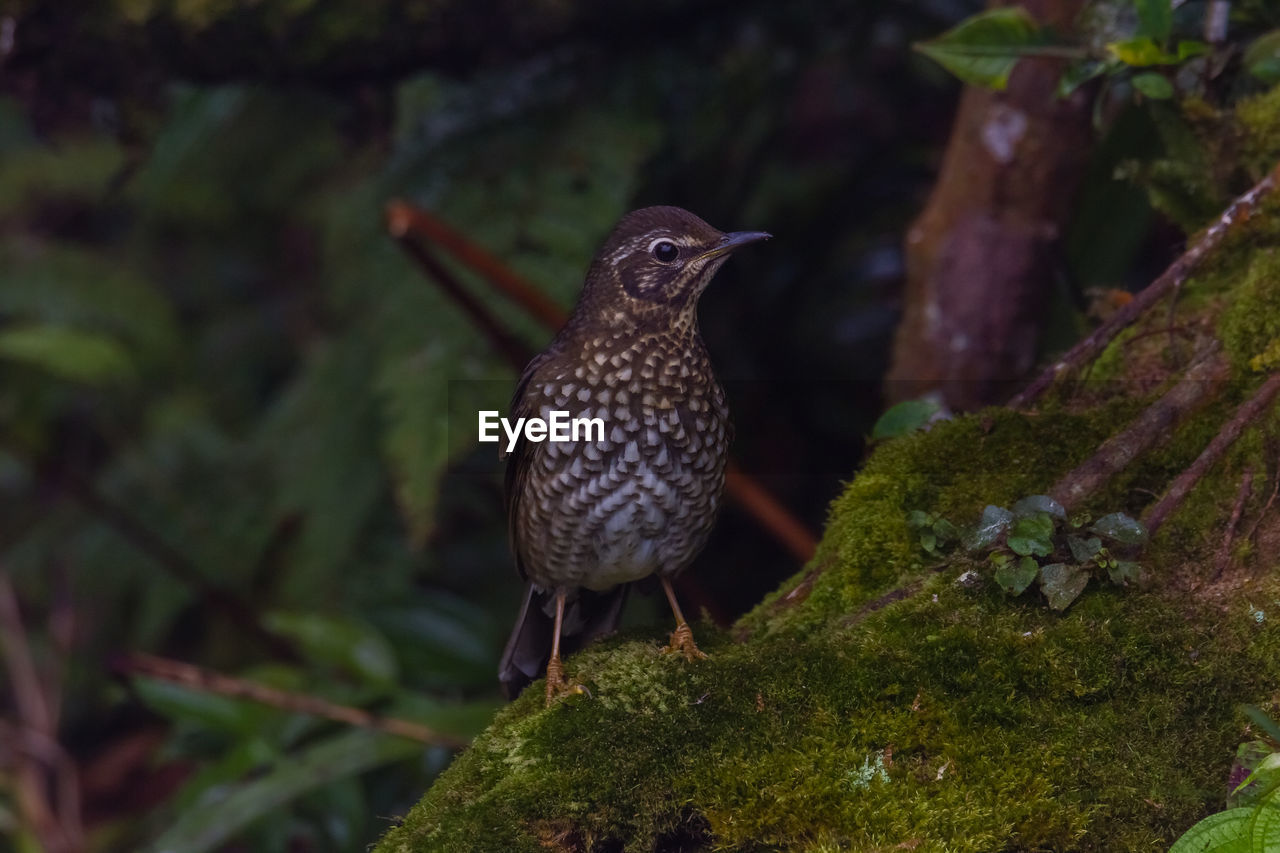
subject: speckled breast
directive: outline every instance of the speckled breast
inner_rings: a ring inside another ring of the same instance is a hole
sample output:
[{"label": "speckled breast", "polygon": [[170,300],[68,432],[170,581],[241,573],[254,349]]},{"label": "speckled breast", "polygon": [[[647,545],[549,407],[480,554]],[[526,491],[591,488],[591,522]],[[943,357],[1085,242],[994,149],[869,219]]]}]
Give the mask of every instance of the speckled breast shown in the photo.
[{"label": "speckled breast", "polygon": [[515,522],[523,565],[531,581],[541,587],[568,586],[602,590],[655,573],[673,575],[685,569],[707,541],[722,493],[729,431],[726,403],[700,339],[633,342],[594,342],[580,358],[553,359],[532,375],[525,391],[530,409],[546,420],[552,410],[567,411],[571,418],[599,418],[604,421],[604,439],[534,444]]}]

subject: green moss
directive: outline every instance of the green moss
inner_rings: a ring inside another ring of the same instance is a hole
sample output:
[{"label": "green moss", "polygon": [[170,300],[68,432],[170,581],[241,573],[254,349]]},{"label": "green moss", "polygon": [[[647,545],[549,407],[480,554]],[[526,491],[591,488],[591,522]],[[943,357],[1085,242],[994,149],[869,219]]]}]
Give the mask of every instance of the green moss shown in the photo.
[{"label": "green moss", "polygon": [[1232,705],[1268,694],[1280,673],[1280,632],[1242,607],[1189,628],[1185,613],[1156,595],[1094,591],[1062,617],[1031,601],[1013,603],[990,587],[968,590],[945,575],[931,578],[922,593],[856,622],[808,634],[776,633],[739,646],[712,636],[712,659],[694,664],[659,654],[653,642],[613,642],[572,659],[570,670],[593,691],[543,710],[536,689],[505,711],[379,848],[384,851],[591,849],[616,844],[628,851],[650,850],[708,832],[723,850],[842,844],[855,850],[917,842],[916,850],[979,851],[998,849],[1159,850],[1220,798],[1241,724]]},{"label": "green moss", "polygon": [[874,453],[864,469],[833,506],[825,535],[812,565],[823,569],[807,587],[806,607],[778,608],[778,601],[804,580],[808,568],[741,621],[746,632],[814,628],[839,615],[847,614],[907,576],[922,570],[924,555],[918,548],[906,523],[906,513],[916,509],[937,512],[959,524],[975,521],[987,503],[1007,505],[1024,496],[1044,492],[1062,475],[1085,458],[1114,428],[1114,422],[1133,409],[1131,401],[1121,400],[1086,417],[1055,410],[1033,417],[995,409],[936,425],[933,429],[887,443]]},{"label": "green moss", "polygon": [[1252,253],[1250,262],[1234,290],[1233,297],[1219,323],[1219,334],[1233,365],[1240,371],[1249,372],[1263,366],[1258,362],[1280,342],[1280,252],[1272,248]]},{"label": "green moss", "polygon": [[[1269,695],[1280,675],[1280,631],[1241,605],[1189,622],[1186,609],[1159,595],[1092,587],[1066,615],[1053,614],[1031,596],[1012,601],[988,583],[972,590],[955,582],[958,569],[924,572],[903,517],[913,507],[974,516],[985,502],[1006,503],[1044,488],[1090,453],[1115,423],[1058,412],[1027,417],[999,411],[963,418],[881,447],[834,508],[816,565],[825,567],[805,601],[780,608],[768,601],[742,623],[752,634],[743,644],[701,626],[699,636],[712,658],[693,664],[659,653],[656,641],[615,639],[571,658],[570,675],[590,690],[545,710],[536,688],[510,707],[445,774],[379,850],[661,850],[713,843],[716,849],[887,849],[906,842],[923,851],[976,851],[998,849],[1159,850],[1219,801],[1242,724],[1233,707]],[[1219,410],[1152,458],[1146,477],[1193,458]],[[922,577],[919,590],[897,603],[864,609],[867,601],[905,575]],[[1280,592],[1271,581],[1253,594],[1275,599]],[[1251,440],[1238,451],[1248,457],[1262,446]]]},{"label": "green moss", "polygon": [[1256,181],[1273,168],[1280,159],[1280,86],[1276,86],[1267,92],[1260,95],[1242,100],[1235,108],[1235,116],[1241,133],[1240,154],[1241,164]]}]

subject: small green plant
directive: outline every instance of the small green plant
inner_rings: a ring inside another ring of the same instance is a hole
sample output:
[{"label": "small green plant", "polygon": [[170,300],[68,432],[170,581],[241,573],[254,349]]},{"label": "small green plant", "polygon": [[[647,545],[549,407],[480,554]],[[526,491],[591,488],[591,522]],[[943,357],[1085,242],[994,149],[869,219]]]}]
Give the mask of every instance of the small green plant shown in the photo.
[{"label": "small green plant", "polygon": [[[933,40],[917,44],[916,48],[968,84],[1003,90],[1017,61],[1027,57],[1048,57],[1066,60],[1059,82],[1058,93],[1064,97],[1094,78],[1104,78],[1107,88],[1115,88],[1157,101],[1172,98],[1179,80],[1175,71],[1190,60],[1210,54],[1213,46],[1203,41],[1179,36],[1197,33],[1204,27],[1192,10],[1175,14],[1174,3],[1167,0],[1124,0],[1101,5],[1094,13],[1083,18],[1077,32],[1068,37],[1039,25],[1025,9],[1015,6],[997,8],[971,16]],[[1280,79],[1280,29],[1258,36],[1243,54],[1244,70],[1265,84]]]},{"label": "small green plant", "polygon": [[908,523],[925,552],[935,557],[958,544],[965,554],[991,568],[994,581],[1010,595],[1018,596],[1037,583],[1051,608],[1063,611],[1080,596],[1091,578],[1105,579],[1122,587],[1140,581],[1140,565],[1133,559],[1147,540],[1147,529],[1138,521],[1122,513],[1111,513],[1093,521],[1087,514],[1069,517],[1062,505],[1046,495],[1032,495],[1019,500],[1010,508],[987,505],[977,523],[964,531],[938,514],[916,510],[908,514]]},{"label": "small green plant", "polygon": [[1242,709],[1262,731],[1263,737],[1240,745],[1232,772],[1232,780],[1243,777],[1229,795],[1227,810],[1209,816],[1197,823],[1175,842],[1169,853],[1192,853],[1196,851],[1212,851],[1216,853],[1249,853],[1280,850],[1280,726],[1257,707],[1245,705]]},{"label": "small green plant", "polygon": [[935,513],[926,513],[918,510],[908,513],[908,523],[917,537],[922,548],[931,556],[940,556],[943,549],[957,541],[961,532],[951,522]]},{"label": "small green plant", "polygon": [[885,411],[877,420],[872,429],[871,440],[878,441],[900,437],[925,428],[934,420],[945,415],[941,403],[934,399],[922,398],[897,403]]}]

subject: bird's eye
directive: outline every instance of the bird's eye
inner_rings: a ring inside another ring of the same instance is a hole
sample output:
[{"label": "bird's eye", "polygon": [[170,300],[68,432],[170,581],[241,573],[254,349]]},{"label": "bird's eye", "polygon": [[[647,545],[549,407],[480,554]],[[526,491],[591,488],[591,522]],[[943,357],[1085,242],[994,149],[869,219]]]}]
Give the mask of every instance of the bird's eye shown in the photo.
[{"label": "bird's eye", "polygon": [[670,263],[676,260],[679,256],[679,249],[673,242],[666,240],[660,240],[651,245],[651,253],[659,262],[666,263]]}]

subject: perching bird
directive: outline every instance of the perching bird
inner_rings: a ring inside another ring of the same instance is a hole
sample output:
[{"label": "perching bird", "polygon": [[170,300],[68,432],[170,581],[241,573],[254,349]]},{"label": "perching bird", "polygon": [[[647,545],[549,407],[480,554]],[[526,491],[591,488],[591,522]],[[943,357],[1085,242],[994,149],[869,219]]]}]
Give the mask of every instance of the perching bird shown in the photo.
[{"label": "perching bird", "polygon": [[716,379],[697,325],[697,299],[732,251],[770,236],[762,232],[723,233],[682,208],[661,206],[640,209],[623,217],[594,258],[574,313],[550,345],[526,367],[514,394],[509,421],[536,416],[549,421],[551,411],[567,411],[570,418],[602,418],[604,439],[561,442],[520,440],[512,450],[506,468],[506,499],[511,547],[529,590],[500,665],[499,677],[508,695],[514,697],[546,667],[546,702],[569,690],[561,662],[561,636],[574,637],[579,645],[614,628],[630,583],[656,573],[673,609],[676,625],[668,648],[692,660],[703,656],[677,603],[670,580],[688,566],[706,542],[719,506],[731,429],[723,391]]}]

